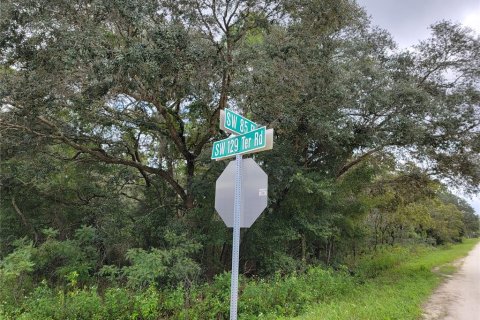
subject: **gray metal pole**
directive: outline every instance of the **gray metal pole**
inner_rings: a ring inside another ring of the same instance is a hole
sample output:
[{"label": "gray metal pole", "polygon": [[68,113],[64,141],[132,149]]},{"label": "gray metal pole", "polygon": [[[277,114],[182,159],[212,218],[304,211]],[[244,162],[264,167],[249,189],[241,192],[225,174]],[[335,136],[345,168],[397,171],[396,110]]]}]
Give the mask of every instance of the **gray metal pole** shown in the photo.
[{"label": "gray metal pole", "polygon": [[242,174],[243,166],[242,155],[236,155],[235,189],[234,206],[233,240],[232,257],[231,286],[230,315],[230,320],[237,320],[237,312],[238,290],[239,257],[240,245],[240,218],[242,206]]}]

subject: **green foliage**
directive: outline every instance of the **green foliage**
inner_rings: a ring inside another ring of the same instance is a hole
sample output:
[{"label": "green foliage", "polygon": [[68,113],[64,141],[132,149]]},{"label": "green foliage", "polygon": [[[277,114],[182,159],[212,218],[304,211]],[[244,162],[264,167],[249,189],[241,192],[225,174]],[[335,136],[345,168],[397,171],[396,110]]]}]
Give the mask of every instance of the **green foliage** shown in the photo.
[{"label": "green foliage", "polygon": [[142,249],[130,249],[127,253],[127,259],[131,260],[132,266],[124,267],[124,273],[127,277],[131,286],[138,287],[147,286],[154,283],[157,278],[167,275],[166,258],[163,250],[152,249],[149,253]]},{"label": "green foliage", "polygon": [[195,289],[191,291],[192,293],[190,301],[190,308],[184,311],[181,315],[187,318],[190,316],[193,317],[197,317],[200,319],[216,319],[214,318],[225,319],[228,317],[229,313],[230,283],[231,279],[229,273],[224,273],[216,276],[211,284],[205,284],[196,290]]},{"label": "green foliage", "polygon": [[116,287],[111,287],[113,288],[108,288],[104,294],[103,300],[105,316],[105,319],[111,319],[128,320],[133,318],[129,315],[132,315],[134,306],[132,304],[132,295],[129,291],[122,288]]},{"label": "green foliage", "polygon": [[64,283],[65,279],[69,283],[69,277],[76,273],[76,279],[84,283],[88,281],[92,272],[95,268],[99,257],[98,249],[95,245],[96,228],[83,226],[80,229],[76,230],[74,239],[61,241],[56,239],[58,232],[52,229],[47,229],[42,232],[47,236],[46,241],[37,247],[35,251],[34,258],[36,262],[36,274],[51,274],[50,280],[58,284]]},{"label": "green foliage", "polygon": [[134,319],[149,319],[153,320],[158,318],[159,310],[159,294],[157,290],[152,286],[139,294],[135,295],[134,300],[134,310],[131,316]]},{"label": "green foliage", "polygon": [[432,201],[429,203],[431,207],[431,214],[433,222],[431,229],[429,231],[430,235],[435,239],[437,244],[442,244],[461,241],[461,233],[464,226],[462,220],[463,216],[459,209],[455,205]]},{"label": "green foliage", "polygon": [[[284,276],[278,274],[268,279],[252,279],[240,277],[239,319],[270,319],[289,318],[308,312],[305,317],[314,319],[317,313],[328,319],[343,319],[355,314],[360,319],[383,319],[391,317],[400,317],[404,319],[412,319],[419,314],[422,301],[433,289],[438,282],[441,275],[431,271],[437,266],[442,266],[466,254],[478,242],[469,240],[462,244],[444,248],[434,249],[424,246],[418,246],[385,248],[365,257],[355,268],[355,277],[350,274],[345,266],[336,270],[314,267],[310,268],[303,273],[295,273]],[[0,305],[0,313],[7,319],[66,319],[101,319],[105,320],[130,319],[227,319],[229,311],[229,297],[230,273],[225,273],[216,277],[211,283],[192,287],[187,291],[182,287],[160,290],[152,286],[140,291],[119,287],[108,288],[101,296],[95,287],[71,288],[65,291],[52,289],[44,282],[31,293],[23,302],[12,309],[7,310],[4,304]]]},{"label": "green foliage", "polygon": [[[161,291],[152,286],[142,291],[134,291],[120,287],[107,289],[101,298],[95,287],[82,289],[74,288],[67,291],[56,291],[43,284],[35,289],[23,302],[22,306],[8,313],[22,319],[127,319],[158,319],[159,317],[171,319],[193,318],[198,319],[227,319],[229,312],[229,297],[230,273],[225,273],[216,277],[212,283],[196,287],[192,287],[186,295],[182,287]],[[353,288],[355,281],[347,273],[319,268],[312,268],[303,274],[294,274],[284,277],[278,275],[269,280],[254,280],[246,278],[242,278],[241,296],[239,304],[239,312],[242,319],[272,318],[287,315],[291,316],[300,314],[312,303],[324,302],[341,296]]]},{"label": "green foliage", "polygon": [[462,211],[463,215],[463,230],[462,234],[470,238],[476,238],[480,237],[480,219],[479,215],[475,214],[473,210],[469,211]]},{"label": "green foliage", "polygon": [[103,265],[99,271],[98,270],[98,275],[108,280],[112,284],[117,282],[117,281],[121,276],[121,269],[116,266],[112,265]]},{"label": "green foliage", "polygon": [[61,290],[57,291],[50,288],[45,284],[43,284],[34,290],[30,296],[25,300],[20,313],[16,315],[16,319],[28,320],[39,319],[90,319],[103,319],[100,317],[101,305],[101,301],[100,297],[96,292],[96,288],[92,288],[81,290],[77,289],[65,293]]},{"label": "green foliage", "polygon": [[18,304],[27,293],[34,285],[31,280],[30,275],[35,266],[32,255],[34,250],[32,243],[24,238],[14,242],[16,249],[0,261],[0,303],[5,305],[7,309]]},{"label": "green foliage", "polygon": [[245,319],[256,319],[263,316],[267,316],[273,318],[280,316],[293,316],[302,313],[311,303],[326,302],[340,296],[352,289],[354,282],[352,278],[345,273],[341,272],[335,272],[316,267],[310,269],[304,274],[294,274],[284,277],[277,275],[271,281],[259,282],[250,282],[243,288],[239,308],[239,312],[243,315]]},{"label": "green foliage", "polygon": [[422,306],[438,285],[443,276],[432,271],[437,267],[448,264],[466,255],[478,243],[478,239],[470,239],[461,244],[457,244],[447,247],[438,248],[424,247],[410,247],[408,256],[400,258],[405,261],[391,269],[385,271],[378,277],[367,281],[345,295],[328,303],[322,303],[312,307],[307,313],[295,319],[311,320],[322,319],[336,320],[351,319],[371,320],[398,319],[419,319],[422,315]]},{"label": "green foliage", "polygon": [[362,256],[355,268],[356,271],[361,278],[374,278],[380,275],[384,272],[390,270],[395,267],[399,265],[406,260],[409,256],[409,252],[408,248],[397,246],[393,247],[387,246],[379,249],[369,254]]},{"label": "green foliage", "polygon": [[451,204],[455,206],[462,214],[462,219],[463,225],[461,233],[462,236],[471,237],[476,237],[480,236],[480,219],[479,215],[475,214],[475,210],[463,199],[448,192],[444,192],[439,195],[439,199],[446,204]]},{"label": "green foliage", "polygon": [[140,248],[128,249],[126,257],[131,262],[131,266],[123,267],[122,271],[130,286],[138,288],[150,286],[155,284],[164,285],[168,285],[175,284],[181,281],[191,283],[199,273],[200,269],[199,265],[188,256],[200,249],[199,244],[189,241],[184,233],[178,236],[170,232],[165,235],[165,237],[169,247],[164,250],[153,248],[148,252]]},{"label": "green foliage", "polygon": [[7,279],[14,279],[22,275],[33,271],[35,264],[32,260],[32,253],[34,250],[32,242],[28,241],[28,240],[24,238],[14,242],[16,249],[11,253],[1,260],[0,265],[0,273],[1,277]]}]

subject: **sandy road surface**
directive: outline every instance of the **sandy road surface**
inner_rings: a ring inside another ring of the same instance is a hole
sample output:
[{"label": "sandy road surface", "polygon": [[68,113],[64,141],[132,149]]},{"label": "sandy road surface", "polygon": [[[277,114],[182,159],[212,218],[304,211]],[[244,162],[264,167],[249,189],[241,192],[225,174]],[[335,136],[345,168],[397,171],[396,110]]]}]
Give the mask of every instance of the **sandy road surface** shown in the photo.
[{"label": "sandy road surface", "polygon": [[474,248],[467,257],[462,260],[459,270],[448,280],[437,289],[426,304],[424,310],[424,320],[480,320],[480,242]]}]

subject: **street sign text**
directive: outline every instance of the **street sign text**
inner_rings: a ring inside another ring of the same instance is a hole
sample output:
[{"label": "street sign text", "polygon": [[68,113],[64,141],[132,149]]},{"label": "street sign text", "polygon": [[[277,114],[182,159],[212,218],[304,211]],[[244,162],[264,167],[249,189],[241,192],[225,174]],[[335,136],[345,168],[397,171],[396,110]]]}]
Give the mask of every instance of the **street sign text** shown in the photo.
[{"label": "street sign text", "polygon": [[222,140],[215,142],[212,149],[212,153],[211,158],[216,160],[231,157],[240,154],[250,153],[260,149],[264,149],[267,145],[267,131],[265,127],[262,127],[242,135],[235,136]]},{"label": "street sign text", "polygon": [[221,110],[220,117],[220,129],[224,131],[239,135],[247,133],[257,129],[257,124],[238,114],[234,112],[229,109],[224,109],[226,110]]}]

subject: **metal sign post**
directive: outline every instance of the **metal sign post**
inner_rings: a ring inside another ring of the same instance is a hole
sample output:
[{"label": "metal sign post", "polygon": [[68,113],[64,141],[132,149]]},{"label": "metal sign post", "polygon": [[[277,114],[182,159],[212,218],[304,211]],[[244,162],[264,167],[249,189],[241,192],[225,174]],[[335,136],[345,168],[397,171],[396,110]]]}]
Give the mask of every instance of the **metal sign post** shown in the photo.
[{"label": "metal sign post", "polygon": [[[273,129],[266,129],[230,110],[221,110],[220,121],[220,128],[235,135],[231,137],[214,143],[211,156],[211,160],[219,160],[235,156],[235,171],[233,175],[233,160],[216,181],[215,207],[228,227],[233,227],[232,259],[230,309],[230,320],[237,320],[237,312],[239,273],[240,227],[250,227],[267,205],[268,177],[253,159],[242,160],[242,154],[264,151],[273,149]],[[231,180],[235,180],[232,186]],[[231,205],[233,201],[233,209]]]},{"label": "metal sign post", "polygon": [[240,240],[240,215],[242,211],[242,176],[243,176],[242,172],[243,166],[242,155],[236,155],[235,189],[234,206],[233,240],[232,257],[231,295],[230,302],[230,320],[237,320],[237,310],[238,292],[239,262]]}]

